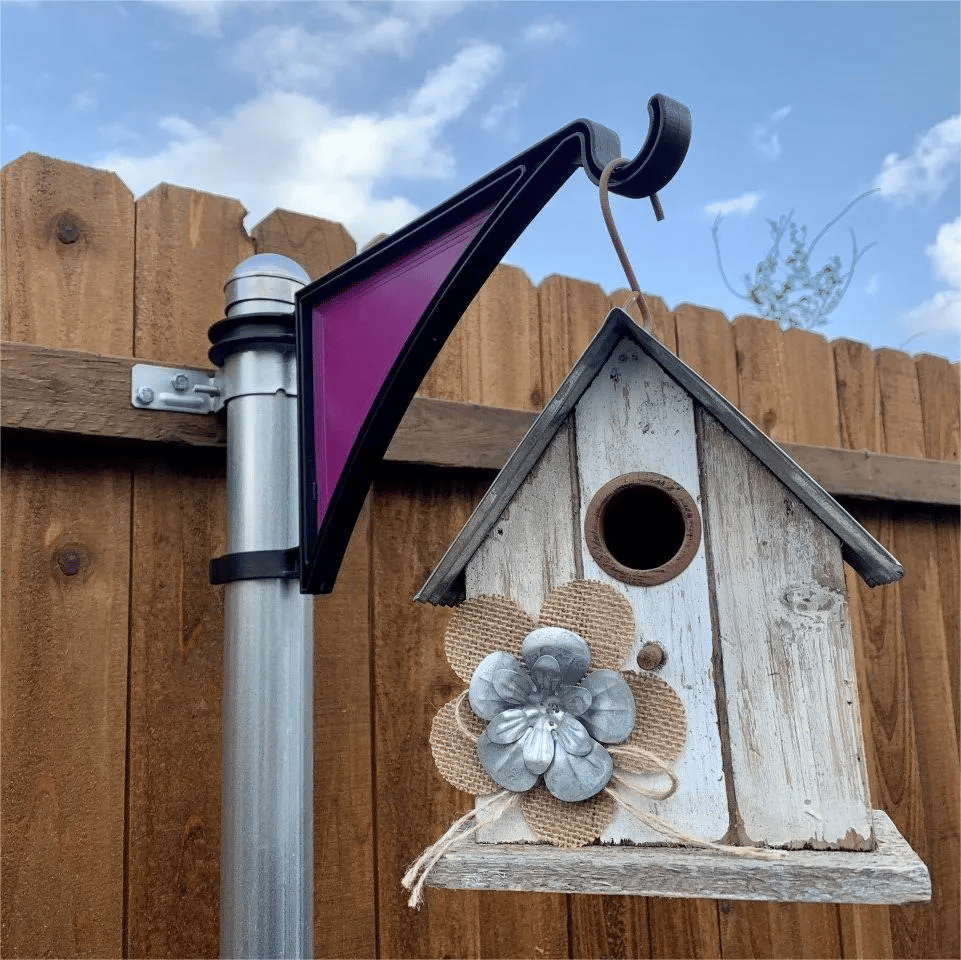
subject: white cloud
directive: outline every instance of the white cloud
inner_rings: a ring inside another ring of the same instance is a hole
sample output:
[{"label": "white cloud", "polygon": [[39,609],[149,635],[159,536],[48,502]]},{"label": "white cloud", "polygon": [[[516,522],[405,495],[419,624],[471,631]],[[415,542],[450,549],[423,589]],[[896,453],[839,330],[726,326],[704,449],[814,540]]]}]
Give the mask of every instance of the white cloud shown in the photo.
[{"label": "white cloud", "polygon": [[166,117],[159,125],[168,142],[153,155],[142,156],[116,151],[102,158],[98,164],[115,170],[137,195],[164,181],[236,197],[250,210],[250,222],[255,223],[276,206],[343,222],[359,242],[375,233],[396,230],[418,214],[414,205],[402,195],[382,195],[382,183],[397,178],[432,180],[452,175],[455,164],[441,137],[446,124],[466,113],[499,68],[504,55],[499,47],[478,43],[461,50],[453,60],[431,73],[401,108],[388,115],[336,113],[330,106],[302,92],[270,89],[201,127],[181,117]]},{"label": "white cloud", "polygon": [[733,214],[746,215],[753,211],[764,196],[763,192],[749,192],[734,198],[712,202],[705,206],[705,212],[715,217],[723,217]]},{"label": "white cloud", "polygon": [[557,19],[551,19],[531,24],[523,30],[521,37],[522,41],[526,46],[545,46],[553,43],[567,35],[569,29],[568,25]]},{"label": "white cloud", "polygon": [[82,91],[74,95],[73,102],[75,109],[80,110],[87,110],[95,106],[97,101],[96,97],[92,91]]},{"label": "white cloud", "polygon": [[910,154],[903,158],[895,153],[889,154],[884,160],[882,169],[875,179],[874,184],[885,198],[902,203],[926,198],[935,199],[942,193],[957,173],[961,156],[961,113],[939,123],[923,134]]},{"label": "white cloud", "polygon": [[336,4],[324,6],[324,10],[335,19],[324,28],[311,31],[297,25],[282,26],[272,25],[261,28],[238,44],[233,52],[232,61],[235,69],[252,74],[263,84],[287,90],[303,90],[328,86],[336,80],[339,72],[365,55],[384,54],[405,58],[410,56],[415,40],[441,17],[449,16],[463,5],[453,3],[441,4],[426,2],[395,4],[385,13],[383,6],[371,4]]},{"label": "white cloud", "polygon": [[865,285],[865,293],[872,296],[877,294],[881,288],[881,278],[879,273],[873,273]]},{"label": "white cloud", "polygon": [[231,6],[235,6],[238,0],[152,0],[160,5],[187,18],[195,32],[205,36],[218,36],[220,32],[220,27],[222,16]]},{"label": "white cloud", "polygon": [[504,92],[502,96],[484,115],[481,120],[481,127],[486,130],[492,130],[500,128],[509,122],[520,104],[524,90],[523,86],[511,85]]},{"label": "white cloud", "polygon": [[775,159],[781,154],[782,150],[779,134],[774,128],[786,118],[792,110],[789,105],[776,110],[766,122],[755,124],[752,130],[750,139],[753,147],[764,157],[771,160]]},{"label": "white cloud", "polygon": [[961,333],[961,216],[954,222],[942,225],[938,231],[935,242],[926,249],[935,276],[949,286],[941,291],[908,312],[905,319],[911,328],[923,332],[948,330]]}]

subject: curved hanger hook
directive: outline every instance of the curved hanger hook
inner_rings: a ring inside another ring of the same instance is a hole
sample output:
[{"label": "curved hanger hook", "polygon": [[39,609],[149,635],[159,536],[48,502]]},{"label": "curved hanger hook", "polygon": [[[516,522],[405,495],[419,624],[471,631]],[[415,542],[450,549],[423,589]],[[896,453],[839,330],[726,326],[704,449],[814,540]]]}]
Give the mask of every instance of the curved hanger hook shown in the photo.
[{"label": "curved hanger hook", "polygon": [[[662,94],[656,94],[648,101],[649,129],[643,145],[635,157],[616,169],[609,180],[609,188],[612,192],[634,199],[653,196],[668,184],[680,168],[687,154],[691,137],[691,112],[686,106]],[[581,140],[581,163],[592,182],[599,185],[601,175],[608,162],[621,156],[619,139],[613,131],[592,121],[584,119],[573,122],[571,126],[576,128]]]}]

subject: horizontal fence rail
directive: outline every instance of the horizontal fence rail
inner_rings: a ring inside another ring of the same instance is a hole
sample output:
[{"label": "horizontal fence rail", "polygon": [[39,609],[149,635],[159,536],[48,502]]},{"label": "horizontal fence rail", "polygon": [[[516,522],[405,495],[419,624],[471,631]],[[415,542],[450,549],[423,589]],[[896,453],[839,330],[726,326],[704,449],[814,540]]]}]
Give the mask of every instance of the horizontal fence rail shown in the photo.
[{"label": "horizontal fence rail", "polygon": [[[324,957],[949,957],[961,955],[959,865],[959,384],[957,364],[868,346],[684,304],[673,309],[651,296],[655,335],[836,493],[906,568],[904,581],[875,591],[848,579],[872,806],[884,811],[931,869],[933,903],[900,908],[431,889],[421,911],[409,911],[399,878],[417,855],[473,803],[437,776],[427,742],[432,716],[461,689],[443,654],[443,633],[450,611],[414,605],[411,598],[469,515],[501,463],[624,293],[556,275],[536,286],[517,268],[501,266],[478,295],[425,380],[401,427],[354,532],[334,593],[315,600],[315,951]],[[354,255],[355,244],[341,225],[278,209],[247,233],[241,201],[164,184],[136,199],[114,174],[28,153],[2,169],[2,475],[2,954],[11,957],[198,957],[218,954],[223,591],[207,584],[207,561],[224,552],[224,427],[221,417],[143,412],[130,406],[130,368],[135,361],[208,369],[206,328],[221,316],[223,282],[239,261],[256,252],[285,253],[317,277]]]}]

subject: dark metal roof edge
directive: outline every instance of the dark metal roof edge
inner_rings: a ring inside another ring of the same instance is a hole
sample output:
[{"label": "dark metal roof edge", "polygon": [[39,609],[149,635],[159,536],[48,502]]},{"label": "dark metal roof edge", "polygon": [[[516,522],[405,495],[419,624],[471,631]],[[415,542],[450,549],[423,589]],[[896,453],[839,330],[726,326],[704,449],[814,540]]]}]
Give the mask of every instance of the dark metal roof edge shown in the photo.
[{"label": "dark metal roof edge", "polygon": [[632,334],[638,328],[626,313],[612,310],[568,375],[517,445],[465,524],[415,597],[414,601],[448,605],[462,600],[461,591],[455,589],[458,576],[537,462],[572,410],[625,334]]},{"label": "dark metal roof edge", "polygon": [[903,577],[904,569],[893,555],[882,545],[826,490],[774,441],[765,434],[739,410],[650,334],[632,323],[638,344],[670,376],[710,413],[748,450],[765,466],[842,541],[844,560],[872,587],[896,581]]},{"label": "dark metal roof edge", "polygon": [[844,560],[872,587],[898,581],[904,574],[902,565],[846,509],[777,444],[710,385],[622,311],[614,307],[570,373],[512,453],[500,473],[414,599],[419,602],[450,605],[463,599],[463,584],[458,589],[458,577],[569,414],[624,335],[630,336],[660,367],[723,425],[734,437],[760,461],[841,540]]}]

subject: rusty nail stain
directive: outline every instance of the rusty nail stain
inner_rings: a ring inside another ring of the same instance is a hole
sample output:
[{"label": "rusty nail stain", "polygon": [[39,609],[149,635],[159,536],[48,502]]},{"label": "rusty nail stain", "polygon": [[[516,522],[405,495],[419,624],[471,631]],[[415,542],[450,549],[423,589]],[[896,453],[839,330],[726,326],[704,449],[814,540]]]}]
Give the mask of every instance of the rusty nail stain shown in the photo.
[{"label": "rusty nail stain", "polygon": [[62,573],[66,576],[73,576],[79,573],[82,565],[82,555],[78,549],[71,547],[60,549],[57,556],[57,564]]}]

